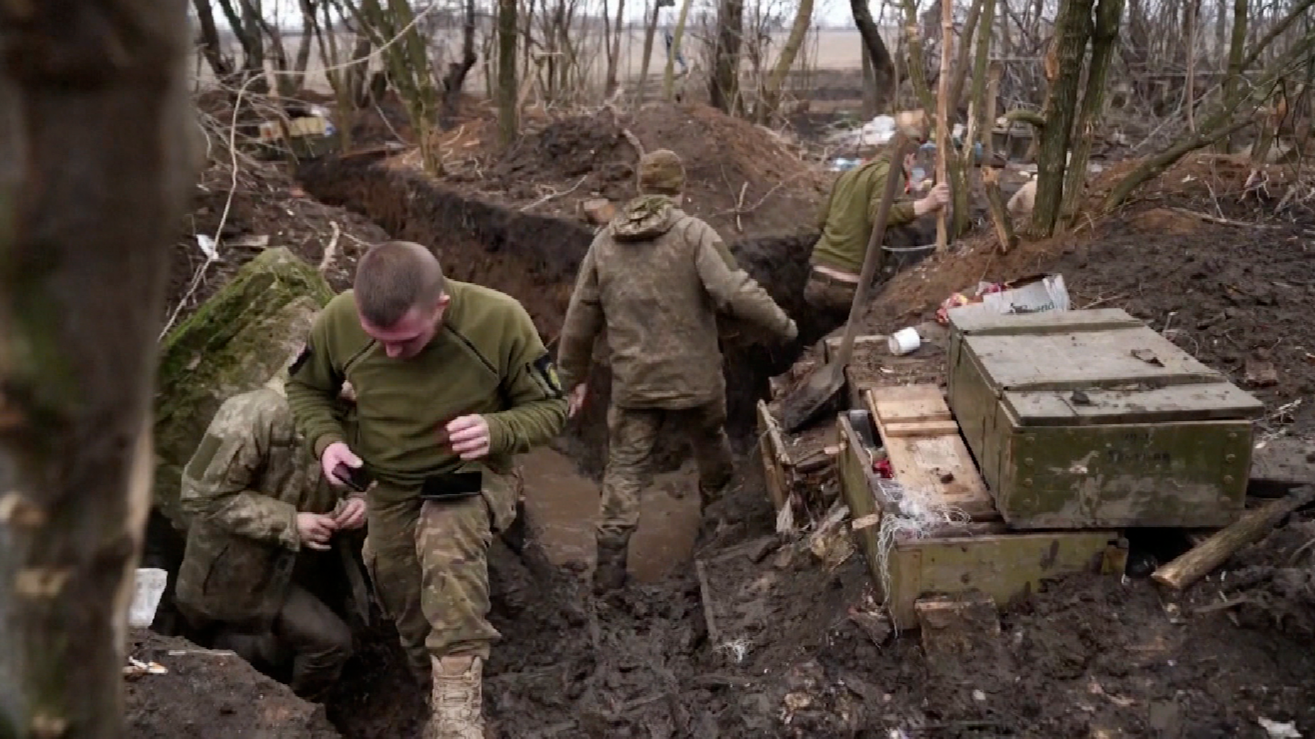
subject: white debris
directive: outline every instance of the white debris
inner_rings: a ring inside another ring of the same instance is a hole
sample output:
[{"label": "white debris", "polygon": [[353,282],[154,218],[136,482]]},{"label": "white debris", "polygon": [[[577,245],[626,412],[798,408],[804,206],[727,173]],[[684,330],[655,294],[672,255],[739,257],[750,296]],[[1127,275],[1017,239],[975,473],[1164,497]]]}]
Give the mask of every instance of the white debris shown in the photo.
[{"label": "white debris", "polygon": [[1265,730],[1271,739],[1301,739],[1302,735],[1296,728],[1294,722],[1279,722],[1273,721],[1264,717],[1259,717],[1258,722]]},{"label": "white debris", "polygon": [[974,690],[972,694],[974,701],[979,702],[985,702],[987,698],[986,694],[980,690]]}]

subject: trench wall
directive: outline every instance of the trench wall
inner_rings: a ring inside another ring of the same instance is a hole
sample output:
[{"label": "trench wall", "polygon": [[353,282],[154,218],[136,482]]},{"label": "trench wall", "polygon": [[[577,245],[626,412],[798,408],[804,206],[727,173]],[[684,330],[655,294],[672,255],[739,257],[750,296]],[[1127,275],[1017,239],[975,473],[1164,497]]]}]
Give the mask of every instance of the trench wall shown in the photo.
[{"label": "trench wall", "polygon": [[[457,280],[476,282],[506,292],[523,302],[548,346],[555,346],[578,268],[594,236],[594,230],[582,223],[520,212],[446,188],[417,173],[390,169],[368,161],[328,158],[304,164],[298,174],[304,188],[318,200],[362,213],[395,237],[431,246],[438,253],[447,273]],[[727,346],[725,352],[731,432],[743,437],[753,432],[755,400],[766,395],[767,378],[787,369],[805,346],[821,337],[827,327],[810,324],[802,298],[815,231],[733,241],[729,246],[741,267],[754,277],[800,325],[801,339],[790,346]],[[571,426],[568,442],[590,472],[601,470],[606,431],[605,412],[610,391],[610,376],[607,368],[596,363],[589,381],[590,395],[583,415]]]}]

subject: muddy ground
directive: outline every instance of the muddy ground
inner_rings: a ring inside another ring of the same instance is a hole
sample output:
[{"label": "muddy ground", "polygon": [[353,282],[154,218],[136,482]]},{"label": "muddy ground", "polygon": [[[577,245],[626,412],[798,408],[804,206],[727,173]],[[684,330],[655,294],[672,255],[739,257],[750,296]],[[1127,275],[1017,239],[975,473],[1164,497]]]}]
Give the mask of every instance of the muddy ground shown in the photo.
[{"label": "muddy ground", "polygon": [[[1031,736],[1266,737],[1259,719],[1294,723],[1305,735],[1315,731],[1315,655],[1310,651],[1312,600],[1307,565],[1315,524],[1303,515],[1181,597],[1166,595],[1145,579],[1085,576],[1057,582],[1004,610],[999,640],[959,662],[928,661],[915,634],[891,634],[864,614],[874,608],[865,564],[858,554],[828,571],[802,546],[777,537],[757,457],[745,456],[733,491],[707,513],[700,541],[693,542],[689,469],[675,471],[648,496],[634,570],[645,578],[616,596],[597,602],[585,588],[592,481],[571,473],[561,456],[538,460],[529,486],[536,545],[525,561],[495,546],[493,619],[504,636],[486,670],[486,708],[494,737],[974,737]],[[1315,272],[1307,253],[1315,224],[1305,206],[1277,208],[1282,194],[1249,192],[1226,165],[1190,163],[1167,174],[1134,206],[1075,234],[996,255],[989,235],[970,238],[950,254],[894,278],[875,303],[867,326],[874,333],[930,317],[942,298],[984,279],[1008,279],[1051,268],[1063,271],[1077,306],[1122,306],[1260,395],[1272,409],[1264,430],[1300,440],[1311,435],[1315,342],[1308,316],[1315,300]],[[422,233],[473,259],[472,246],[497,245],[469,276],[522,281],[505,287],[526,302],[548,339],[562,308],[562,283],[589,233],[550,226],[557,256],[540,264],[515,254],[542,240],[543,224],[518,208],[487,210],[462,199],[415,203],[421,188],[408,178],[400,191],[392,175],[365,216],[298,197],[286,176],[243,190],[234,201],[244,234],[281,233],[311,261],[319,261],[337,223],[363,241]],[[315,712],[245,666],[177,655],[143,637],[129,652],[153,654],[171,673],[129,683],[129,721],[138,736],[327,736]],[[423,715],[423,700],[408,680],[388,626],[378,622],[363,639],[327,715],[342,735],[353,738],[413,736]],[[802,273],[786,243],[742,253],[757,274],[782,273],[769,287],[787,297],[802,288]],[[1272,362],[1279,381],[1261,388],[1246,383],[1246,360]],[[572,460],[596,471],[602,455],[599,437],[582,436]],[[357,247],[346,246],[334,281],[341,286]],[[702,589],[690,557],[704,561]],[[343,205],[361,191],[325,199]],[[441,221],[462,225],[441,235]],[[1163,557],[1168,547],[1140,547]],[[1304,404],[1275,415],[1297,398]],[[711,624],[703,594],[711,593]]]}]

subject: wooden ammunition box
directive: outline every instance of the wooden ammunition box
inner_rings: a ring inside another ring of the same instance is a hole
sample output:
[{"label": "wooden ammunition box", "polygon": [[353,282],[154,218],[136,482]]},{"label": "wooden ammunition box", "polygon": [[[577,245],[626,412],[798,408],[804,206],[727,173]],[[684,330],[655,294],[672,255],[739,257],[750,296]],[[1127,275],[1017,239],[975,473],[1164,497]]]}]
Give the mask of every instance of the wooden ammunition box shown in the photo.
[{"label": "wooden ammunition box", "polygon": [[1252,449],[1252,422],[1264,409],[1260,402],[1122,310],[1110,309],[1007,315],[965,309],[950,311],[949,403],[1004,519],[1011,528],[1182,527],[1219,527],[1233,522],[1243,509]]},{"label": "wooden ammunition box", "polygon": [[[886,392],[903,388],[880,388],[868,393],[871,404],[885,412],[886,420],[867,410],[842,412],[838,420],[841,492],[851,512],[855,538],[868,563],[873,582],[897,629],[916,627],[915,602],[931,594],[957,595],[976,590],[991,596],[1000,607],[1037,589],[1042,581],[1080,572],[1118,574],[1126,567],[1127,546],[1116,531],[1010,531],[990,506],[990,499],[957,433],[940,435],[941,417],[927,421],[925,434],[913,428],[921,422],[896,420],[898,413],[886,412],[893,403],[913,407],[904,399],[890,399]],[[883,516],[899,514],[899,503],[888,496],[872,467],[873,454],[883,435],[896,480],[904,487],[916,487],[921,494],[970,514],[971,521],[949,523],[916,535],[897,531],[883,558],[879,538]],[[945,402],[931,385],[943,409]],[[902,430],[891,428],[900,424],[907,426]]]}]

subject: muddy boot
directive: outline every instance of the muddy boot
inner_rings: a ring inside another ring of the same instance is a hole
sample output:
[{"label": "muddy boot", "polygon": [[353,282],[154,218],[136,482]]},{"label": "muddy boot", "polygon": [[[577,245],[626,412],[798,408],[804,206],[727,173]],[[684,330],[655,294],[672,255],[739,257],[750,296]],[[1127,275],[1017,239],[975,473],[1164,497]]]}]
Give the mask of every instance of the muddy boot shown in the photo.
[{"label": "muddy boot", "polygon": [[481,713],[482,703],[482,658],[459,655],[433,659],[433,683],[430,701],[431,718],[425,734],[425,739],[484,739],[484,724]]},{"label": "muddy boot", "polygon": [[602,595],[623,588],[627,574],[627,558],[630,535],[628,532],[620,535],[597,535],[597,562],[594,573],[594,589],[596,595]]}]

